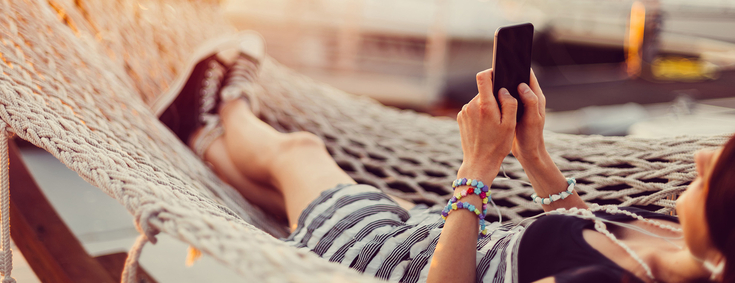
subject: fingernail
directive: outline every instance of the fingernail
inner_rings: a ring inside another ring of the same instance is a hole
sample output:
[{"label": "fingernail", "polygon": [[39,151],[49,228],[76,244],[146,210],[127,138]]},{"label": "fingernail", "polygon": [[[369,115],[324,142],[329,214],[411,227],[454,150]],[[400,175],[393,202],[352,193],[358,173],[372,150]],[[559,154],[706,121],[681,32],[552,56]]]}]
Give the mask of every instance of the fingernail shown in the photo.
[{"label": "fingernail", "polygon": [[520,89],[522,93],[526,93],[530,91],[530,90],[529,86],[525,83],[521,83],[520,85]]},{"label": "fingernail", "polygon": [[510,94],[506,88],[501,88],[500,93],[502,95],[507,96],[505,95],[509,96]]}]

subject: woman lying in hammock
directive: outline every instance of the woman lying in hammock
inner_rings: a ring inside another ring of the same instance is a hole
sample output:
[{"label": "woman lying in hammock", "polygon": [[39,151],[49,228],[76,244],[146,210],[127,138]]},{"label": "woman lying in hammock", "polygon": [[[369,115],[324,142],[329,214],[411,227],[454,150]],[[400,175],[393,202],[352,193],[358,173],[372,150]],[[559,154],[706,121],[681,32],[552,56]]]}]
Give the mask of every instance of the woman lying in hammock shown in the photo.
[{"label": "woman lying in hammock", "polygon": [[[520,84],[518,90],[527,111],[516,124],[516,100],[504,89],[496,100],[492,94],[491,69],[477,74],[478,95],[461,109],[457,117],[464,156],[454,184],[454,196],[447,206],[426,207],[388,196],[372,186],[358,184],[336,164],[319,138],[307,132],[281,133],[260,120],[257,114],[257,98],[247,91],[249,83],[257,77],[259,49],[244,48],[236,58],[210,52],[193,69],[186,84],[161,116],[161,120],[194,149],[223,179],[241,192],[248,200],[273,214],[285,216],[293,232],[285,241],[297,247],[306,248],[326,259],[390,281],[413,282],[679,282],[703,281],[735,282],[735,172],[735,138],[718,151],[699,151],[694,155],[698,176],[677,200],[678,218],[633,208],[588,206],[574,191],[574,180],[565,178],[546,152],[542,134],[545,114],[545,98],[533,73],[530,85]],[[493,223],[486,226],[483,218],[490,204],[489,186],[498,173],[502,160],[511,152],[521,162],[535,190],[534,198],[548,213],[525,226]]]}]

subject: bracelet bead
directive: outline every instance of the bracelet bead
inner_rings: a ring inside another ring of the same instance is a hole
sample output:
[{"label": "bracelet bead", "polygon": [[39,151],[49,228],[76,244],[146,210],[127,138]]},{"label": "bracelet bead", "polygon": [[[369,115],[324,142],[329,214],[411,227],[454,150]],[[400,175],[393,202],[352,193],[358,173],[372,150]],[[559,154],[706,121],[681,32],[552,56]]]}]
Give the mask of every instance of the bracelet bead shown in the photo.
[{"label": "bracelet bead", "polygon": [[474,205],[464,202],[458,202],[447,206],[441,213],[443,220],[445,220],[452,211],[462,209],[466,209],[471,212],[478,216],[478,217],[484,225],[484,214],[482,214],[480,210],[475,207]]},{"label": "bracelet bead", "polygon": [[540,198],[535,192],[531,196],[531,200],[535,203],[539,203],[543,204],[548,205],[555,201],[563,200],[574,193],[574,188],[576,184],[576,180],[573,178],[567,178],[568,188],[564,191],[557,194],[550,195],[548,198]]},{"label": "bracelet bead", "polygon": [[[481,181],[474,179],[461,178],[453,181],[452,186],[455,190],[455,194],[450,199],[447,205],[441,214],[444,222],[451,211],[459,209],[466,209],[477,215],[480,220],[480,231],[479,236],[481,237],[488,234],[488,232],[484,218],[487,213],[487,208],[491,195],[490,188]],[[469,203],[458,201],[462,198],[472,194],[477,195],[482,199],[482,207],[477,207]],[[466,189],[456,190],[456,188],[465,185],[470,187]]]}]

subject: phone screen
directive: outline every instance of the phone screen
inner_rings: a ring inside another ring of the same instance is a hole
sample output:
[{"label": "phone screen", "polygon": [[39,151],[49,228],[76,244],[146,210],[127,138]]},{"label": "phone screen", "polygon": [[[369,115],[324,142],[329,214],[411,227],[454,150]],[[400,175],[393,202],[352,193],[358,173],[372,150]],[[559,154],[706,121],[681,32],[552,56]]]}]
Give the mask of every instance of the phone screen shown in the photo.
[{"label": "phone screen", "polygon": [[502,88],[506,88],[512,96],[518,100],[518,107],[517,118],[520,119],[524,111],[523,105],[519,97],[517,88],[520,83],[530,84],[530,76],[532,44],[534,28],[531,23],[500,27],[496,32],[494,42],[493,67],[493,92],[497,101],[499,90]]}]

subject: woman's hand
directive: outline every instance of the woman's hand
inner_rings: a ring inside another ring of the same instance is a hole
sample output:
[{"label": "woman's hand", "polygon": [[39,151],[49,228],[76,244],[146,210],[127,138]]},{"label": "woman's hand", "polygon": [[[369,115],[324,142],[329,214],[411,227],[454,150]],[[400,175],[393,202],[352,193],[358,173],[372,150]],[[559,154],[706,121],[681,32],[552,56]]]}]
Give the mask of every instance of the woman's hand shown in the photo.
[{"label": "woman's hand", "polygon": [[460,131],[463,154],[463,163],[459,171],[459,176],[469,178],[494,178],[503,160],[511,151],[516,124],[517,100],[511,96],[506,89],[501,89],[498,98],[501,108],[493,95],[492,78],[492,68],[477,74],[476,78],[479,92],[468,104],[464,105],[457,117]]},{"label": "woman's hand", "polygon": [[[543,137],[543,131],[545,120],[545,112],[546,100],[533,71],[531,71],[530,86],[524,84],[518,85],[518,91],[525,110],[515,130],[515,136],[512,147],[513,154],[519,161],[532,184],[535,191],[539,196],[545,198],[553,194],[558,194],[566,189],[567,183],[561,172],[555,164],[546,150]],[[542,205],[545,211],[561,208],[577,207],[587,209],[586,205],[575,191],[572,195],[562,200],[553,202],[549,205]]]},{"label": "woman's hand", "polygon": [[522,163],[533,162],[543,157],[546,153],[543,136],[543,131],[545,120],[545,113],[546,99],[532,70],[531,71],[530,86],[523,83],[518,86],[518,91],[521,101],[526,109],[516,127],[512,149],[513,155]]}]

